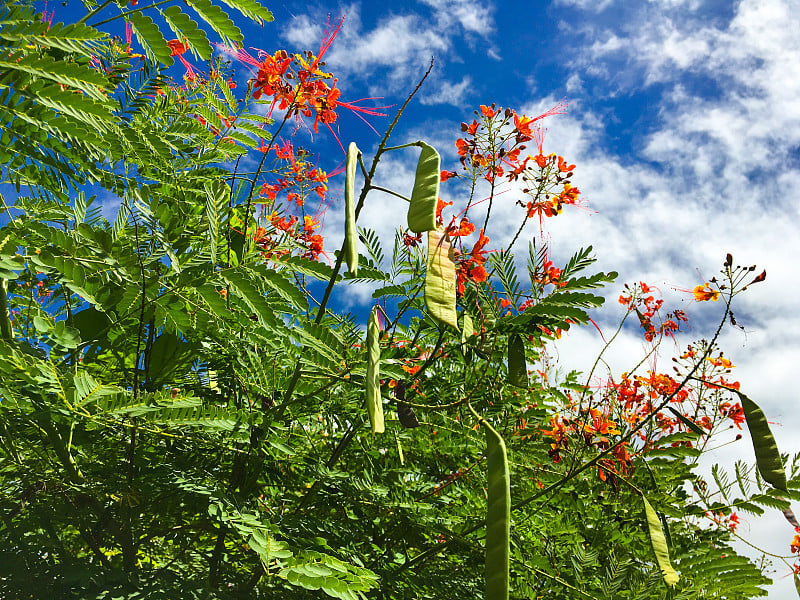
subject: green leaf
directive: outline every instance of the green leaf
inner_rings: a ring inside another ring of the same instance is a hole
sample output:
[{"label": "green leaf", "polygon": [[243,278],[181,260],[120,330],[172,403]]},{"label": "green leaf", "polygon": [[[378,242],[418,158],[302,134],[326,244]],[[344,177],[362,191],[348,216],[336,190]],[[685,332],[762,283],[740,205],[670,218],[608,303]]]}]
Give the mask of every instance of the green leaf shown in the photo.
[{"label": "green leaf", "polygon": [[784,467],[776,441],[772,433],[765,415],[759,406],[751,399],[737,390],[731,390],[736,392],[740,399],[752,441],[758,469],[763,479],[777,489],[787,492],[787,482]]},{"label": "green leaf", "polygon": [[218,226],[222,218],[221,210],[225,203],[229,190],[227,186],[221,181],[215,180],[214,181],[206,182],[204,187],[206,194],[206,207],[205,212],[208,224],[209,243],[212,263],[216,263],[218,235]]},{"label": "green leaf", "polygon": [[213,50],[204,31],[198,27],[197,23],[187,15],[177,6],[174,5],[169,7],[162,12],[166,22],[175,34],[177,38],[187,42],[189,47],[196,52],[198,56],[204,60],[210,60],[212,56]]},{"label": "green leaf", "polygon": [[276,271],[265,265],[258,265],[252,269],[269,288],[285,300],[289,301],[296,307],[304,311],[308,309],[308,301],[305,292],[294,283],[288,280],[286,276],[281,272]]},{"label": "green leaf", "polygon": [[189,4],[220,36],[227,43],[230,41],[239,42],[243,42],[243,36],[240,30],[224,11],[210,2],[210,0],[192,0]]},{"label": "green leaf", "polygon": [[674,414],[679,420],[691,430],[700,436],[706,435],[707,432],[705,431],[675,408],[668,405],[668,410]]},{"label": "green leaf", "polygon": [[222,272],[223,277],[229,282],[238,295],[254,313],[263,327],[272,328],[277,325],[277,318],[274,314],[271,308],[254,284],[241,272],[232,270]]},{"label": "green leaf", "polygon": [[517,387],[528,388],[528,380],[527,365],[525,351],[525,347],[523,339],[519,334],[514,333],[509,335],[508,340],[508,353],[507,357],[508,363],[508,383]]},{"label": "green leaf", "polygon": [[49,333],[51,339],[60,346],[71,349],[77,348],[81,341],[80,332],[76,329],[67,325],[65,321],[58,321]]},{"label": "green leaf", "polygon": [[254,0],[223,0],[223,2],[232,8],[236,9],[244,15],[254,20],[263,26],[264,21],[271,22],[273,19],[272,13],[266,8]]},{"label": "green leaf", "polygon": [[486,600],[508,600],[509,596],[510,517],[511,498],[510,493],[510,477],[505,443],[500,435],[484,420],[480,420],[486,431],[487,455],[488,466],[487,483],[486,559]]},{"label": "green leaf", "polygon": [[380,327],[377,307],[373,308],[370,313],[367,329],[367,340],[366,344],[367,354],[366,400],[370,421],[373,433],[384,433],[384,422],[383,407],[380,386]]},{"label": "green leaf", "polygon": [[357,275],[358,261],[358,236],[356,227],[355,212],[355,175],[358,159],[361,153],[354,142],[351,142],[348,147],[347,154],[345,184],[345,257],[348,267],[349,272],[353,275]]},{"label": "green leaf", "polygon": [[439,192],[440,176],[440,158],[438,152],[425,142],[420,141],[416,143],[422,148],[417,166],[413,191],[411,196],[407,219],[409,229],[418,233],[436,229],[436,209]]},{"label": "green leaf", "polygon": [[266,569],[274,559],[285,559],[290,558],[293,554],[285,542],[276,540],[267,533],[259,530],[254,530],[248,542],[249,545],[258,555]]},{"label": "green leaf", "polygon": [[134,12],[129,15],[130,21],[141,45],[148,51],[161,63],[168,67],[172,65],[174,61],[171,55],[171,50],[166,40],[158,28],[150,17],[140,12]]},{"label": "green leaf", "polygon": [[151,380],[159,380],[164,378],[169,375],[172,370],[182,362],[189,349],[189,345],[172,332],[164,332],[157,337],[152,345],[148,358],[148,375]]},{"label": "green leaf", "polygon": [[651,542],[657,561],[665,582],[669,586],[673,586],[677,584],[680,578],[671,565],[667,543],[658,515],[646,498],[642,495]]},{"label": "green leaf", "polygon": [[427,308],[431,315],[440,322],[451,326],[458,330],[456,307],[456,290],[454,254],[448,236],[441,231],[435,229],[428,232],[428,245],[427,268],[425,277],[424,294]]},{"label": "green leaf", "polygon": [[21,53],[16,53],[8,57],[0,60],[0,70],[7,71],[12,69],[26,72],[38,78],[48,79],[66,87],[82,91],[87,95],[101,101],[105,101],[106,95],[101,89],[109,84],[107,78],[99,71],[72,61],[57,60],[49,56],[39,57],[33,54],[25,56]]}]

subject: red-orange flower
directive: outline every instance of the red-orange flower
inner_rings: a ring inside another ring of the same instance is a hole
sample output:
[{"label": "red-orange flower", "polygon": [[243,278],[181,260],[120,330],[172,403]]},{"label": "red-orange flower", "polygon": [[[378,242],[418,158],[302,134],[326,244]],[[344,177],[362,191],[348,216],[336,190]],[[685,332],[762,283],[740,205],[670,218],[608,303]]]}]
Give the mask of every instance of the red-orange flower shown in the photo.
[{"label": "red-orange flower", "polygon": [[694,299],[699,302],[702,301],[708,301],[710,300],[717,301],[721,292],[711,289],[708,283],[706,283],[696,286],[693,290]]}]

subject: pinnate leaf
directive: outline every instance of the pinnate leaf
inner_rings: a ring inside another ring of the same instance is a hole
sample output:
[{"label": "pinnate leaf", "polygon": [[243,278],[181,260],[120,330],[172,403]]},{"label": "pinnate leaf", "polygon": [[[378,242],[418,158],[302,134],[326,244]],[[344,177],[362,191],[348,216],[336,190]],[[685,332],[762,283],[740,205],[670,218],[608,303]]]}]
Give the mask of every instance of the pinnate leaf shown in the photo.
[{"label": "pinnate leaf", "polygon": [[210,60],[213,52],[211,45],[204,31],[198,27],[197,23],[187,15],[177,6],[173,5],[164,10],[162,13],[166,22],[179,39],[188,43],[189,47],[195,51],[199,57],[205,60]]},{"label": "pinnate leaf", "polygon": [[174,62],[171,56],[171,50],[166,40],[158,28],[150,17],[139,12],[130,14],[130,21],[141,45],[155,57],[158,61],[167,66],[171,66]]}]

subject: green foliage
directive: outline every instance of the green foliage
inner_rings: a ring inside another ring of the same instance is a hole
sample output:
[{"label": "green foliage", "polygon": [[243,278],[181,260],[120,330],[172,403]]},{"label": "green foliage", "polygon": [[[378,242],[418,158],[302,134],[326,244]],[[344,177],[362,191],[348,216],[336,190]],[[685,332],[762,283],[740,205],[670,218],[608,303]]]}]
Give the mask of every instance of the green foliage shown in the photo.
[{"label": "green foliage", "polygon": [[[799,498],[798,468],[782,486],[774,466],[784,467],[754,408],[743,401],[763,482],[748,464],[713,471],[714,491],[693,472],[705,430],[676,416],[685,429],[643,450],[614,396],[590,399],[575,375],[546,377],[529,369],[561,331],[587,322],[616,273],[591,273],[591,248],[580,250],[564,265],[557,286],[542,282],[546,251],[529,251],[530,288],[519,282],[511,251],[491,255],[489,282],[471,281],[462,294],[456,288],[457,255],[435,219],[440,160],[435,150],[423,142],[408,216],[411,231],[428,231],[427,250],[397,234],[388,262],[376,232],[357,227],[354,184],[357,149],[351,144],[346,170],[346,276],[286,235],[259,246],[250,197],[267,169],[244,173],[229,168],[239,156],[249,162],[265,121],[225,84],[232,74],[217,62],[215,75],[183,88],[173,85],[162,66],[172,61],[166,40],[174,34],[202,59],[213,54],[201,20],[228,43],[241,41],[240,31],[224,10],[209,0],[191,0],[187,15],[181,2],[129,12],[122,2],[106,7],[121,20],[124,10],[149,58],[132,70],[130,52],[104,33],[83,23],[48,26],[29,8],[12,4],[0,7],[0,174],[16,188],[0,232],[0,594],[4,598],[382,598],[536,598],[750,598],[764,593],[762,570],[730,549],[727,527],[700,528],[701,515],[778,509],[790,518],[789,501]],[[388,319],[380,332],[376,308],[364,323],[327,305],[331,290],[371,281]],[[577,406],[585,408],[571,419],[585,431],[554,453],[555,417]],[[593,441],[587,430],[598,406],[621,428]],[[225,0],[224,4],[257,21],[270,21],[270,13],[253,0]],[[112,223],[103,218],[89,190],[118,208]],[[465,398],[481,412],[485,439],[470,421]],[[632,451],[630,463],[604,463],[620,448]],[[646,529],[636,489],[645,492]],[[374,437],[365,430],[365,394],[370,422]],[[500,297],[522,308],[505,311]]]}]

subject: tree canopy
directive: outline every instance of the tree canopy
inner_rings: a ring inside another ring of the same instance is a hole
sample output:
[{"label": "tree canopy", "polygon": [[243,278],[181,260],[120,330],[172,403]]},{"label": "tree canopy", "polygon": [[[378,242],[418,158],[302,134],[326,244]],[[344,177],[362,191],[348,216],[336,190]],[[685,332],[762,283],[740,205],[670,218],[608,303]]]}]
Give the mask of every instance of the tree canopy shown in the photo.
[{"label": "tree canopy", "polygon": [[[253,0],[194,0],[187,4],[87,3],[86,15],[70,24],[50,23],[23,2],[0,6],[0,158],[5,216],[0,233],[0,529],[0,596],[8,598],[439,598],[736,599],[767,595],[765,569],[732,549],[739,511],[781,510],[798,527],[788,501],[798,498],[798,464],[779,455],[763,412],[729,375],[731,364],[716,344],[721,328],[734,325],[733,298],[766,276],[725,258],[719,277],[694,288],[694,299],[720,307],[715,336],[689,345],[670,373],[647,371],[647,355],[628,373],[562,373],[550,357],[563,331],[591,324],[591,314],[612,292],[618,274],[593,270],[592,248],[576,248],[569,262],[556,267],[540,239],[523,245],[524,223],[553,218],[582,198],[570,179],[578,167],[559,155],[543,153],[540,121],[564,108],[529,117],[510,108],[481,106],[456,143],[461,164],[444,166],[435,147],[421,140],[389,145],[412,91],[369,156],[343,138],[345,243],[332,251],[313,206],[330,200],[329,176],[315,164],[313,152],[278,136],[287,123],[322,131],[345,109],[372,116],[383,110],[345,101],[322,60],[339,27],[332,27],[317,53],[248,55],[233,16],[269,22],[271,13]],[[619,303],[655,354],[687,318],[680,310],[667,311],[655,290],[642,283],[626,286]],[[697,460],[732,425],[750,429],[756,463],[714,467],[711,478],[698,475]],[[518,185],[521,228],[506,247],[492,246],[491,207],[500,184]],[[379,190],[392,193],[392,208],[408,215],[389,242],[359,225],[360,212]],[[379,187],[383,157],[419,153],[411,194]],[[375,286],[373,307],[357,316],[331,306],[332,290],[363,281]],[[475,194],[455,208],[440,199],[440,187],[453,178],[490,185],[491,196],[479,213]],[[104,9],[128,23],[131,39],[121,40],[92,25]],[[247,90],[235,86],[227,56],[255,67]],[[205,62],[176,81],[166,70],[188,52]],[[116,219],[105,219],[99,206],[117,200]],[[227,48],[215,54],[210,37]]]}]

